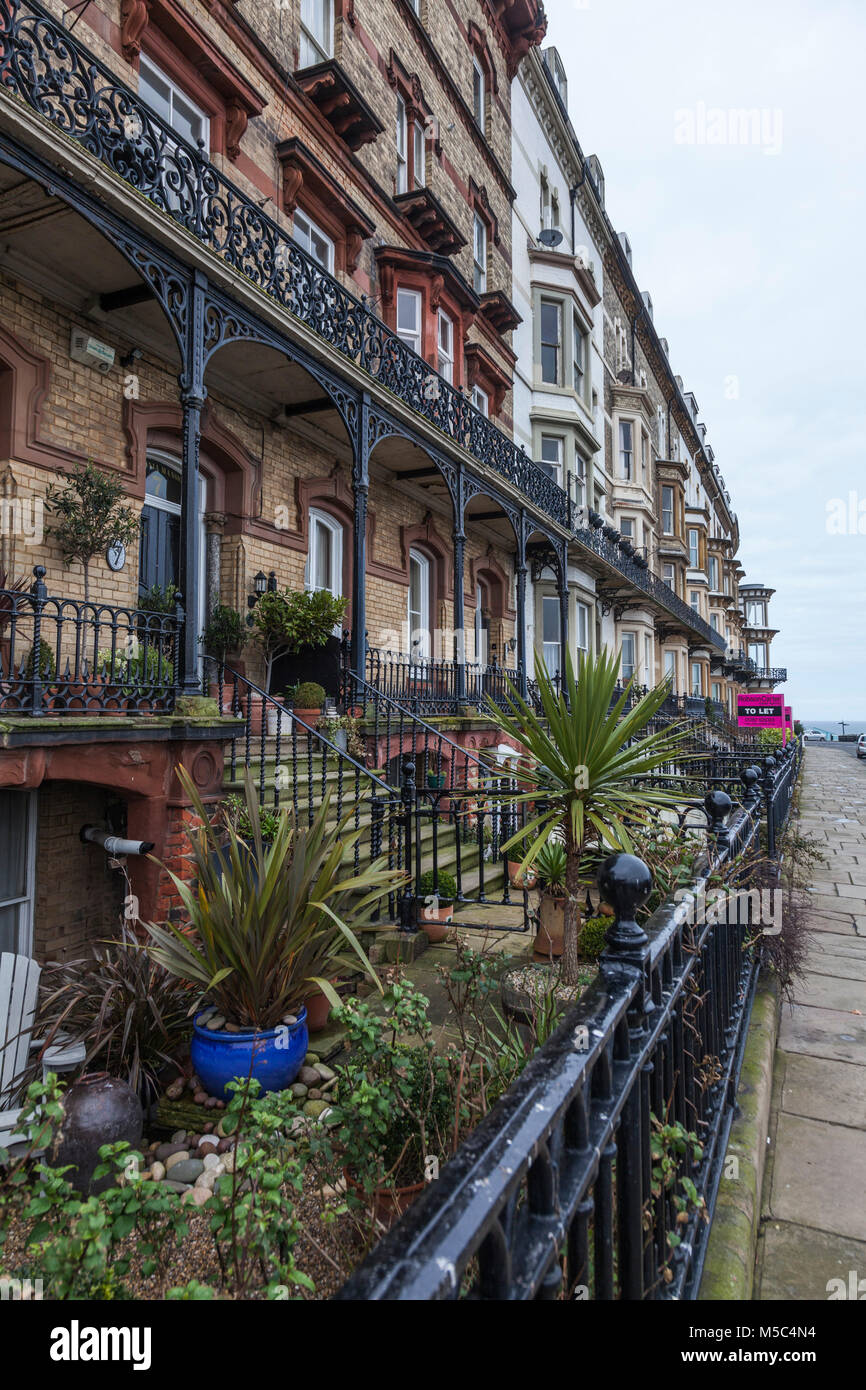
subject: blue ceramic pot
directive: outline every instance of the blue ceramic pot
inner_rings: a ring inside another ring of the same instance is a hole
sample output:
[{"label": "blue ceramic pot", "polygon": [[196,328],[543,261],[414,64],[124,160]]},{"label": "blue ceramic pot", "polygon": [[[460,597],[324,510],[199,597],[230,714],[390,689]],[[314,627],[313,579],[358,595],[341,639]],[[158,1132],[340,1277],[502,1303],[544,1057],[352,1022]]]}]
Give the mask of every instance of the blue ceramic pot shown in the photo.
[{"label": "blue ceramic pot", "polygon": [[226,1084],[238,1078],[246,1079],[250,1075],[258,1081],[263,1092],[284,1090],[295,1080],[309,1047],[306,1009],[302,1007],[296,1023],[261,1032],[233,1033],[210,1031],[198,1024],[200,1014],[196,1016],[190,1052],[194,1070],[208,1094],[220,1098],[227,1097]]}]

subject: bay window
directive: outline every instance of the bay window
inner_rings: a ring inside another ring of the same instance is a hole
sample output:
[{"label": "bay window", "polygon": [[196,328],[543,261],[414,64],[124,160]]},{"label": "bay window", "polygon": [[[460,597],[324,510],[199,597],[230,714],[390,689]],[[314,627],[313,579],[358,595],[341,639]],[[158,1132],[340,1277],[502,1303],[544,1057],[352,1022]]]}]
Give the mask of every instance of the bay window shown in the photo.
[{"label": "bay window", "polygon": [[541,376],[543,382],[558,385],[561,381],[562,313],[562,305],[555,301],[543,300],[541,304]]},{"label": "bay window", "polygon": [[480,386],[474,385],[472,389],[471,401],[473,405],[480,413],[486,417],[489,415],[489,395]]},{"label": "bay window", "polygon": [[689,528],[688,534],[689,564],[692,569],[699,569],[699,533],[697,528]]},{"label": "bay window", "polygon": [[631,421],[623,420],[619,424],[620,477],[629,482],[632,478],[633,472],[633,425]]},{"label": "bay window", "polygon": [[561,484],[562,476],[563,446],[564,442],[562,437],[543,434],[541,438],[541,462],[544,469],[554,481]]},{"label": "bay window", "polygon": [[663,534],[668,535],[674,534],[674,490],[672,486],[662,486],[662,528]]},{"label": "bay window", "polygon": [[558,676],[561,671],[561,640],[559,599],[554,596],[542,596],[542,651],[544,662],[551,677]]},{"label": "bay window", "polygon": [[477,211],[473,220],[473,288],[477,294],[485,294],[487,287],[487,226]]},{"label": "bay window", "polygon": [[451,319],[441,308],[438,312],[438,336],[437,369],[440,375],[448,382],[453,384],[454,376],[454,325]]},{"label": "bay window", "polygon": [[589,649],[589,609],[587,605],[578,601],[576,605],[576,645],[579,656],[587,656]]},{"label": "bay window", "polygon": [[578,507],[585,507],[587,500],[587,486],[586,482],[587,460],[580,452],[576,450],[574,461],[573,485],[574,489],[574,501]]},{"label": "bay window", "polygon": [[621,640],[621,677],[623,681],[631,680],[635,673],[635,633],[623,633]]},{"label": "bay window", "polygon": [[335,244],[309,216],[298,207],[294,212],[292,239],[315,261],[324,269],[333,274]]},{"label": "bay window", "polygon": [[421,305],[421,291],[399,288],[397,294],[396,333],[405,343],[420,355],[422,350]]}]

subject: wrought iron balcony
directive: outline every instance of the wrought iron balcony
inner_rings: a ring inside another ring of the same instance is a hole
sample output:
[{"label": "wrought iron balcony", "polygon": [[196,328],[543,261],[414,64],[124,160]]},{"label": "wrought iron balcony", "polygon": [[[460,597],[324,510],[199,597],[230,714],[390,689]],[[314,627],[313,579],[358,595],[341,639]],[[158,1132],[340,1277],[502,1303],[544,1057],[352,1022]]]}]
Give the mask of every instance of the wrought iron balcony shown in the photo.
[{"label": "wrought iron balcony", "polygon": [[787,668],[761,668],[755,666],[748,678],[753,681],[762,681],[779,683],[787,681]]},{"label": "wrought iron balcony", "polygon": [[601,559],[621,577],[717,647],[720,637],[636,557],[630,556],[590,528],[579,526],[575,506],[568,494],[471,402],[381,321],[372,309],[308,256],[277,223],[209,161],[201,145],[195,149],[35,0],[5,0],[0,17],[0,90],[27,105],[69,139],[77,142],[165,215],[183,227],[239,274],[315,332],[319,338],[453,442],[518,490],[532,506],[574,536],[578,544]]}]

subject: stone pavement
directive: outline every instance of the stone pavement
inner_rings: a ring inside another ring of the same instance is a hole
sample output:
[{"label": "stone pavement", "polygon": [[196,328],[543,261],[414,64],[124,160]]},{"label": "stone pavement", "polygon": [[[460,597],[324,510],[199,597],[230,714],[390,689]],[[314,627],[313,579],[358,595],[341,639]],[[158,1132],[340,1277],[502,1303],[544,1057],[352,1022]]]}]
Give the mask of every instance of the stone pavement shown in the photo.
[{"label": "stone pavement", "polygon": [[815,745],[806,748],[799,830],[817,839],[828,862],[816,869],[810,895],[810,938],[806,970],[795,987],[793,1009],[784,1001],[776,1053],[768,1167],[765,1175],[761,1239],[758,1243],[755,1297],[764,1300],[827,1300],[829,1280],[837,1279],[866,1297],[866,766],[839,745]]}]

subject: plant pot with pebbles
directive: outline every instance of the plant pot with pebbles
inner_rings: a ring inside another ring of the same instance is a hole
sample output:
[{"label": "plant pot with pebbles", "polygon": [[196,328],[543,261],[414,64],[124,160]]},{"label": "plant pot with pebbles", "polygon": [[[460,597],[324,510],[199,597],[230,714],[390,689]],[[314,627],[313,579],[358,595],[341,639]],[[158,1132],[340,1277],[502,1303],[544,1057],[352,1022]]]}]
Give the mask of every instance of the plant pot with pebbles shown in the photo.
[{"label": "plant pot with pebbles", "polygon": [[332,826],[327,795],[309,826],[298,828],[292,817],[278,816],[271,842],[265,843],[254,779],[246,771],[244,817],[255,833],[248,844],[238,814],[209,815],[189,774],[181,767],[178,775],[199,823],[190,836],[191,883],[169,872],[188,920],[148,926],[151,956],[171,973],[207,994],[207,1006],[194,1019],[191,1061],[207,1092],[221,1097],[232,1079],[254,1077],[265,1091],[286,1089],[295,1079],[309,1045],[304,1000],[316,986],[335,1004],[340,1002],[329,980],[337,969],[361,966],[378,986],[376,974],[345,919],[403,886],[404,874],[377,863],[354,875],[345,865],[362,831],[347,831],[347,818]]},{"label": "plant pot with pebbles", "polygon": [[442,942],[448,935],[453,925],[453,906],[457,893],[456,881],[453,875],[442,870],[436,874],[432,870],[424,873],[419,880],[419,895],[417,901],[417,923],[426,933],[431,943]]}]

